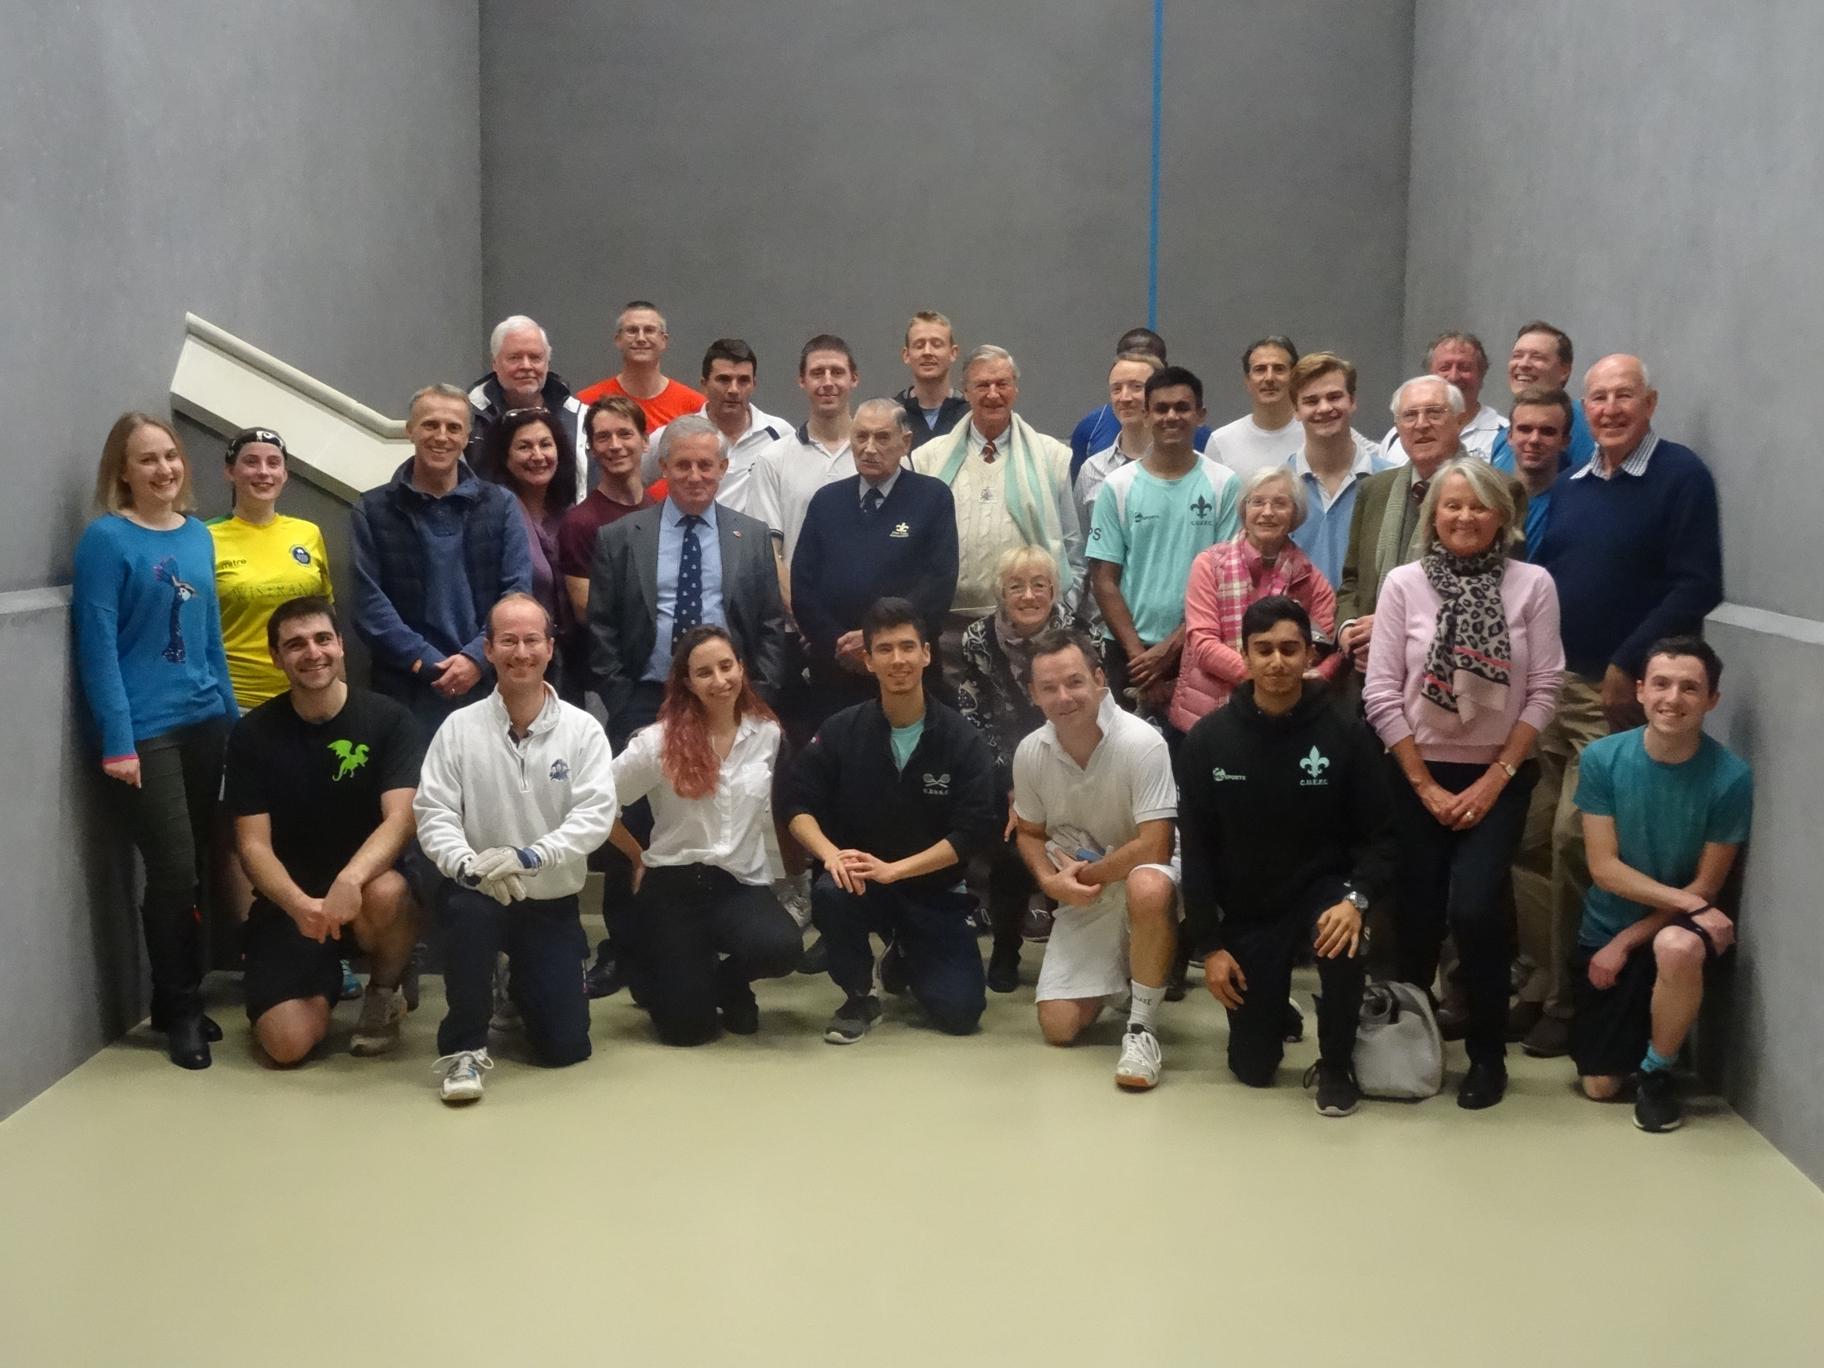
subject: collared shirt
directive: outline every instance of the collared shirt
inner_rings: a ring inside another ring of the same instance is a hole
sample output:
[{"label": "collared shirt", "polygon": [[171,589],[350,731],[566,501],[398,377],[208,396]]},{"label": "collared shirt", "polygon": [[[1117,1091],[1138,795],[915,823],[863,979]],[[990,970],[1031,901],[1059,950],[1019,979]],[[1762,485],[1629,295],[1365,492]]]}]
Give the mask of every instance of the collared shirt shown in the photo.
[{"label": "collared shirt", "polygon": [[[1652,456],[1660,440],[1650,426],[1639,443],[1619,465],[1619,472],[1638,477],[1645,474]],[[1584,467],[1569,477],[1575,479],[1591,476],[1606,481],[1614,478],[1614,473],[1599,449]]]},{"label": "collared shirt", "polygon": [[651,805],[654,822],[642,863],[649,868],[703,864],[723,869],[743,885],[763,886],[783,872],[775,853],[771,793],[781,734],[778,722],[747,716],[740,721],[728,756],[721,761],[713,794],[691,800],[678,795],[663,775],[664,724],[641,728],[612,761],[616,790],[623,809],[644,797]]},{"label": "collared shirt", "polygon": [[[685,513],[668,497],[661,510],[657,567],[657,609],[654,647],[641,676],[642,681],[663,682],[670,667],[672,630],[676,610],[680,561],[683,546]],[[702,623],[725,625],[717,509],[713,502],[701,516],[702,524],[695,528],[701,553]]]},{"label": "collared shirt", "polygon": [[[1573,405],[1570,440],[1560,462],[1560,468],[1565,470],[1580,469],[1596,452],[1595,440],[1580,405]],[[1506,474],[1517,475],[1517,456],[1510,439],[1510,431],[1504,429],[1496,439],[1490,453],[1490,464],[1496,469]]]},{"label": "collared shirt", "polygon": [[[718,489],[717,502],[736,511],[751,513],[752,470],[757,459],[766,448],[792,431],[789,423],[750,405],[748,426],[740,436],[728,443],[727,451],[729,464]],[[642,481],[649,486],[660,478],[664,435],[668,429],[668,423],[649,434],[647,448],[642,460]],[[707,403],[697,414],[707,416]]]},{"label": "collared shirt", "polygon": [[1078,504],[1080,525],[1086,530],[1091,527],[1096,500],[1100,488],[1110,475],[1133,461],[1144,459],[1151,449],[1150,443],[1140,452],[1130,455],[1123,450],[1118,436],[1113,443],[1090,457],[1079,470],[1076,477],[1074,492]]},{"label": "collared shirt", "polygon": [[[1474,455],[1489,462],[1497,435],[1508,426],[1508,419],[1484,402],[1470,421],[1461,431],[1460,443],[1464,451]],[[1402,446],[1396,426],[1389,430],[1381,445],[1383,458],[1390,464],[1407,464],[1410,458]]]},{"label": "collared shirt", "polygon": [[862,479],[858,483],[858,501],[865,506],[869,490],[878,490],[882,501],[890,495],[904,466],[896,466],[885,480],[875,484]]},{"label": "collared shirt", "polygon": [[1527,560],[1536,561],[1539,546],[1549,519],[1549,509],[1559,481],[1555,478],[1553,483],[1537,493],[1528,493],[1524,524],[1524,535]]},{"label": "collared shirt", "polygon": [[1367,476],[1392,467],[1377,446],[1359,432],[1352,432],[1355,448],[1353,463],[1335,494],[1328,491],[1312,470],[1302,447],[1287,462],[1305,489],[1307,507],[1305,519],[1292,534],[1292,540],[1318,568],[1334,589],[1340,584],[1357,487]]},{"label": "collared shirt", "polygon": [[806,423],[767,447],[756,460],[749,496],[748,514],[764,522],[783,543],[783,557],[789,569],[812,495],[825,485],[856,474],[848,439],[834,449],[813,438]]}]

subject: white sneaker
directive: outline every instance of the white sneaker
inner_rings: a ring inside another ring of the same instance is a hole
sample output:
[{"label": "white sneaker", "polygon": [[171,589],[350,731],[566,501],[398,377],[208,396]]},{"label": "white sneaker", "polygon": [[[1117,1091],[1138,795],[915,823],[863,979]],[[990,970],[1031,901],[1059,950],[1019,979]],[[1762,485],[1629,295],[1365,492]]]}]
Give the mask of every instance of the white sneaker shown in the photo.
[{"label": "white sneaker", "polygon": [[483,1095],[482,1071],[493,1068],[493,1062],[485,1048],[471,1051],[461,1051],[440,1058],[433,1065],[433,1069],[445,1069],[441,1087],[441,1098],[446,1104],[461,1105],[480,1100]]},{"label": "white sneaker", "polygon": [[1162,1067],[1162,1051],[1158,1039],[1150,1029],[1135,1023],[1130,1023],[1123,1037],[1122,1049],[1115,1075],[1117,1085],[1128,1090],[1149,1090],[1157,1085]]},{"label": "white sneaker", "polygon": [[358,1057],[373,1057],[389,1052],[399,1044],[401,1024],[407,1013],[407,1007],[402,994],[396,989],[370,985],[363,996],[361,1014],[350,1044],[350,1053]]}]

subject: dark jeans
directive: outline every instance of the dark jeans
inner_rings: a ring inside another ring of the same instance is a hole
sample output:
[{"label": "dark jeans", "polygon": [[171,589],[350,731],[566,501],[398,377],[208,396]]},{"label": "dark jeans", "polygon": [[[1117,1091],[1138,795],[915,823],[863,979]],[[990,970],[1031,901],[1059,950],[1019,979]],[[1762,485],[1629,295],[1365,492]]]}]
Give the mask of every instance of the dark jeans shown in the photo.
[{"label": "dark jeans", "polygon": [[715,866],[697,865],[647,868],[635,905],[633,922],[640,991],[660,1040],[673,1045],[698,1045],[718,1034],[718,1007],[751,999],[750,981],[791,974],[803,953],[800,928],[767,887],[745,885]]},{"label": "dark jeans", "polygon": [[200,978],[200,896],[213,868],[214,807],[220,791],[224,748],[231,721],[217,717],[137,742],[142,781],[138,790],[116,784],[116,796],[124,803],[126,822],[146,869],[141,915],[156,1004],[163,1011],[192,1009],[198,1002]]},{"label": "dark jeans", "polygon": [[966,1034],[975,1030],[986,1004],[986,978],[975,937],[968,924],[968,895],[955,891],[930,892],[869,883],[860,897],[843,891],[826,873],[818,873],[812,888],[813,921],[828,946],[830,976],[848,996],[861,996],[872,992],[873,956],[869,936],[876,933],[903,957],[909,989],[940,1030],[950,1034]]},{"label": "dark jeans", "polygon": [[[602,913],[606,935],[603,949],[631,967],[632,946],[637,934],[632,923],[634,898],[631,887],[631,864],[610,842],[604,842],[589,858],[589,867],[604,875]],[[663,694],[663,686],[655,682],[636,682],[626,701],[608,720],[607,731],[612,750],[617,755],[624,751],[632,734],[655,722]],[[653,820],[649,804],[642,799],[623,808],[619,816],[625,826],[643,845],[649,838]]]},{"label": "dark jeans", "polygon": [[[1231,1071],[1245,1084],[1258,1087],[1270,1085],[1283,1055],[1283,1037],[1293,964],[1301,948],[1310,951],[1319,914],[1344,899],[1344,881],[1326,877],[1313,883],[1280,917],[1260,922],[1226,922],[1224,929],[1225,946],[1238,963],[1247,983],[1241,1009],[1228,1011],[1229,1032],[1228,1061]],[[1330,1065],[1351,1068],[1366,973],[1362,946],[1354,957],[1316,958],[1320,987],[1318,1034],[1321,1059]]]},{"label": "dark jeans", "polygon": [[[1471,1060],[1498,1062],[1503,1058],[1513,944],[1512,903],[1503,890],[1521,837],[1539,766],[1529,759],[1478,823],[1464,832],[1452,831],[1436,821],[1396,768],[1391,779],[1402,858],[1395,915],[1399,978],[1429,990],[1437,972],[1441,945],[1447,931],[1454,937],[1468,1009],[1464,1044]],[[1454,795],[1487,773],[1488,765],[1434,762],[1427,765],[1434,780]]]},{"label": "dark jeans", "polygon": [[541,1063],[557,1067],[579,1062],[591,1054],[589,1007],[583,980],[583,960],[587,950],[575,895],[549,900],[522,900],[505,907],[478,891],[447,882],[441,891],[436,922],[443,940],[448,1011],[437,1032],[440,1055],[486,1047],[493,1006],[493,984],[497,955],[504,949],[512,963],[512,996],[522,1013],[528,1040]]},{"label": "dark jeans", "polygon": [[1021,943],[1021,925],[1031,896],[1036,890],[1036,884],[1014,841],[1006,841],[992,850],[989,857],[988,905],[993,935],[993,947],[997,952],[1009,947],[1017,951]]}]

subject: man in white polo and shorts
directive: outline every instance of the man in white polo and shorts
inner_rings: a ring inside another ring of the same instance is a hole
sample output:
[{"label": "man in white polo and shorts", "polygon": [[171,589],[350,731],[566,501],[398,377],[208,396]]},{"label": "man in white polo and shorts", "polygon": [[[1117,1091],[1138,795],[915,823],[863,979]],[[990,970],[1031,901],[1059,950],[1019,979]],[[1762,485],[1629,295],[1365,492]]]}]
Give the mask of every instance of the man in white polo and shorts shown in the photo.
[{"label": "man in white polo and shorts", "polygon": [[1174,847],[1177,792],[1166,742],[1156,729],[1115,705],[1091,644],[1077,631],[1052,630],[1035,640],[1030,689],[1047,722],[1020,742],[1013,763],[1013,812],[1019,849],[1043,893],[1059,905],[1037,985],[1038,1022],[1048,1044],[1069,1045],[1122,993],[1131,993],[1130,1015],[1115,1076],[1119,1087],[1146,1090],[1157,1084],[1163,1059],[1154,1024],[1175,958],[1179,866]]}]

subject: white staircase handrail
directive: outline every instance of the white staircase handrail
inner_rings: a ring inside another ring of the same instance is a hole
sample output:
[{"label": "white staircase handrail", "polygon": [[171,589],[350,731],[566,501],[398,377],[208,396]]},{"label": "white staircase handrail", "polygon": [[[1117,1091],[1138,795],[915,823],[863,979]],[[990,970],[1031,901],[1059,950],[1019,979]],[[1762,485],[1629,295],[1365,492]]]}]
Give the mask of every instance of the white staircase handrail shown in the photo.
[{"label": "white staircase handrail", "polygon": [[269,426],[284,435],[294,470],[322,489],[352,504],[363,491],[383,485],[411,452],[402,421],[385,416],[200,317],[186,313],[185,336],[170,386],[174,409],[224,435],[249,426]]}]

